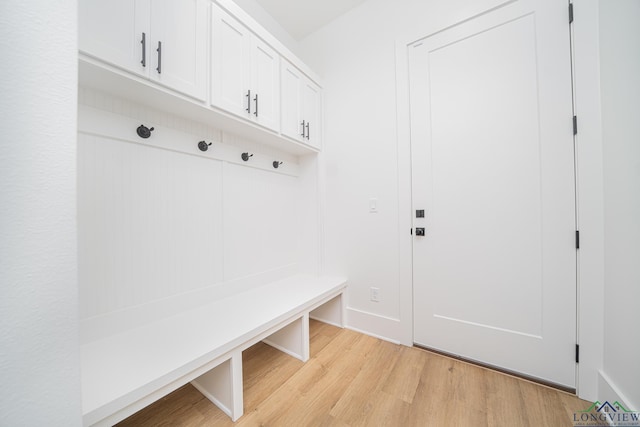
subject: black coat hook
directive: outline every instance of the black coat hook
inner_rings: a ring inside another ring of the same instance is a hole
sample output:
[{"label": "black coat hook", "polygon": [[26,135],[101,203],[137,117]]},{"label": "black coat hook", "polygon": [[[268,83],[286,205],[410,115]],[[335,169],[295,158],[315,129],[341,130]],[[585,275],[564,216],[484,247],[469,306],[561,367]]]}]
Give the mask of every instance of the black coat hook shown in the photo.
[{"label": "black coat hook", "polygon": [[274,161],[273,164],[272,162],[273,167],[277,169],[282,163],[283,165],[283,162]]},{"label": "black coat hook", "polygon": [[150,137],[151,133],[154,129],[153,127],[149,128],[143,125],[140,125],[137,129],[137,133],[140,138],[146,139]]},{"label": "black coat hook", "polygon": [[198,143],[198,147],[201,151],[206,152],[211,144],[212,146],[212,143],[208,143],[208,144],[203,140]]},{"label": "black coat hook", "polygon": [[250,157],[253,157],[253,154],[249,155],[249,153],[247,152],[243,152],[245,153],[242,153],[241,157],[243,161],[248,161]]}]

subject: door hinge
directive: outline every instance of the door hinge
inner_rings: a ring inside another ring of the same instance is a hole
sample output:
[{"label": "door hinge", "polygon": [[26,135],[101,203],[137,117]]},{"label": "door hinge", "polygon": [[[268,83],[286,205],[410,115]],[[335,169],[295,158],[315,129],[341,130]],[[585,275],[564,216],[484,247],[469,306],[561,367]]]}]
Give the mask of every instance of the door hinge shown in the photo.
[{"label": "door hinge", "polygon": [[577,135],[577,116],[574,115],[573,118],[573,135]]},{"label": "door hinge", "polygon": [[579,344],[576,344],[575,349],[575,362],[578,363],[579,363]]},{"label": "door hinge", "polygon": [[579,230],[576,230],[575,240],[576,248],[576,249],[580,249],[580,239]]},{"label": "door hinge", "polygon": [[569,22],[570,24],[573,23],[574,19],[574,14],[573,3],[569,3]]}]

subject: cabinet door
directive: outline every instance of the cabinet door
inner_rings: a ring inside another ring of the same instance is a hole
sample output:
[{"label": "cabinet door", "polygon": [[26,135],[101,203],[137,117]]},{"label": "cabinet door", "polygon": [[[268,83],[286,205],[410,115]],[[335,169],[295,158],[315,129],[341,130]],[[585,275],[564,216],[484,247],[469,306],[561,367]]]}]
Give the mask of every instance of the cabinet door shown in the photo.
[{"label": "cabinet door", "polygon": [[249,30],[220,8],[214,3],[212,17],[212,90],[211,99],[212,105],[246,118],[253,112],[249,96],[249,80],[250,34]]},{"label": "cabinet door", "polygon": [[99,0],[83,0],[78,2],[79,24],[79,48],[83,53],[100,59],[123,69],[142,75],[147,75],[150,65],[148,60],[150,48],[150,25],[149,20],[150,0],[113,0],[109,1]]},{"label": "cabinet door", "polygon": [[286,136],[301,141],[303,129],[302,128],[301,105],[301,90],[303,77],[299,70],[283,59],[281,62],[281,133]]},{"label": "cabinet door", "polygon": [[280,67],[279,56],[273,49],[256,37],[252,37],[251,48],[251,66],[252,114],[256,121],[262,125],[275,131],[279,131],[280,105],[280,95],[279,82],[280,78],[279,67]]},{"label": "cabinet door", "polygon": [[305,134],[303,142],[320,149],[321,137],[321,99],[320,88],[306,78],[303,83],[302,94],[302,116],[305,123]]},{"label": "cabinet door", "polygon": [[162,84],[177,91],[201,100],[206,99],[207,57],[207,46],[208,2],[204,0],[153,0],[151,6],[151,21],[152,43],[148,48],[150,52],[151,64],[150,77]]}]

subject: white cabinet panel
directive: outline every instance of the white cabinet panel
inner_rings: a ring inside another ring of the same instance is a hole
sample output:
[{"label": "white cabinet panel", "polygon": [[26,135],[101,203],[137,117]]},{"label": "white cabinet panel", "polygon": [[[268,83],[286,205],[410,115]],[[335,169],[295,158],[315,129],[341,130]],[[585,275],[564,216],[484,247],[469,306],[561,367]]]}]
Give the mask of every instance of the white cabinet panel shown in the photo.
[{"label": "white cabinet panel", "polygon": [[279,82],[279,56],[273,49],[256,37],[253,36],[251,46],[251,86],[255,93],[253,114],[257,122],[266,127],[276,130],[279,128],[280,99]]},{"label": "white cabinet panel", "polygon": [[303,135],[301,113],[301,100],[302,76],[297,69],[287,62],[282,60],[281,75],[281,133],[296,140],[301,140]]},{"label": "white cabinet panel", "polygon": [[302,90],[302,116],[305,123],[305,134],[303,138],[307,144],[308,144],[320,149],[321,133],[321,103],[320,88],[309,80],[305,80]]},{"label": "white cabinet panel", "polygon": [[250,104],[249,93],[249,79],[250,33],[248,29],[228,14],[218,7],[214,5],[212,15],[212,104],[234,114],[244,117],[248,117]]},{"label": "white cabinet panel", "polygon": [[146,54],[150,47],[150,0],[114,0],[110,1],[96,0],[83,0],[78,3],[79,21],[79,47],[80,51],[108,62],[123,69],[142,75],[148,74],[149,65],[146,60]]},{"label": "white cabinet panel", "polygon": [[208,2],[204,0],[153,0],[151,6],[151,27],[152,33],[151,58],[152,69],[149,74],[153,79],[166,86],[201,100],[205,100],[207,71],[207,20]]},{"label": "white cabinet panel", "polygon": [[219,7],[214,5],[212,16],[212,105],[273,130],[279,131],[279,55],[270,47],[258,38],[242,24]]},{"label": "white cabinet panel", "polygon": [[282,134],[316,148],[320,148],[321,142],[321,89],[293,65],[283,59],[281,70],[281,103],[282,119],[281,128]]},{"label": "white cabinet panel", "polygon": [[152,79],[170,88],[203,101],[206,96],[207,15],[208,7],[208,0],[118,0],[109,2],[98,0],[84,0],[79,3],[79,47],[82,52],[118,67]]}]

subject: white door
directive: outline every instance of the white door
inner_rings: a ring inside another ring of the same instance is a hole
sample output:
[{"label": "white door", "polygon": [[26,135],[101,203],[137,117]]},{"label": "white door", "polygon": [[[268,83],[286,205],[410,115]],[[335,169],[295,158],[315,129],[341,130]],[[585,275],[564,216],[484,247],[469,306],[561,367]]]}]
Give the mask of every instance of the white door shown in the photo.
[{"label": "white door", "polygon": [[252,37],[251,46],[251,53],[250,57],[251,65],[252,114],[255,120],[262,125],[273,130],[278,131],[280,122],[280,90],[279,85],[280,77],[280,73],[279,69],[280,63],[279,55],[273,49],[256,37]]},{"label": "white door", "polygon": [[78,2],[79,24],[79,50],[85,53],[137,74],[147,75],[150,66],[148,62],[149,52],[151,48],[149,14],[150,0],[115,0],[111,1],[95,0],[83,0]]},{"label": "white door", "polygon": [[[415,343],[562,385],[575,387],[576,287],[575,201],[569,37],[567,2],[552,0],[520,0],[414,43],[409,50],[414,227],[425,228],[425,236],[414,236],[414,339]],[[424,218],[417,218],[417,209],[425,209]]]},{"label": "white door", "polygon": [[249,91],[250,79],[249,71],[250,41],[251,34],[249,30],[219,7],[213,3],[212,8],[212,57],[211,61],[212,77],[212,104],[227,111],[245,118],[249,117],[252,109],[251,95]]},{"label": "white door", "polygon": [[206,100],[207,59],[207,38],[208,4],[207,0],[153,0],[151,4],[151,45],[149,46],[152,69],[150,71],[151,78],[168,87],[200,100]]}]

